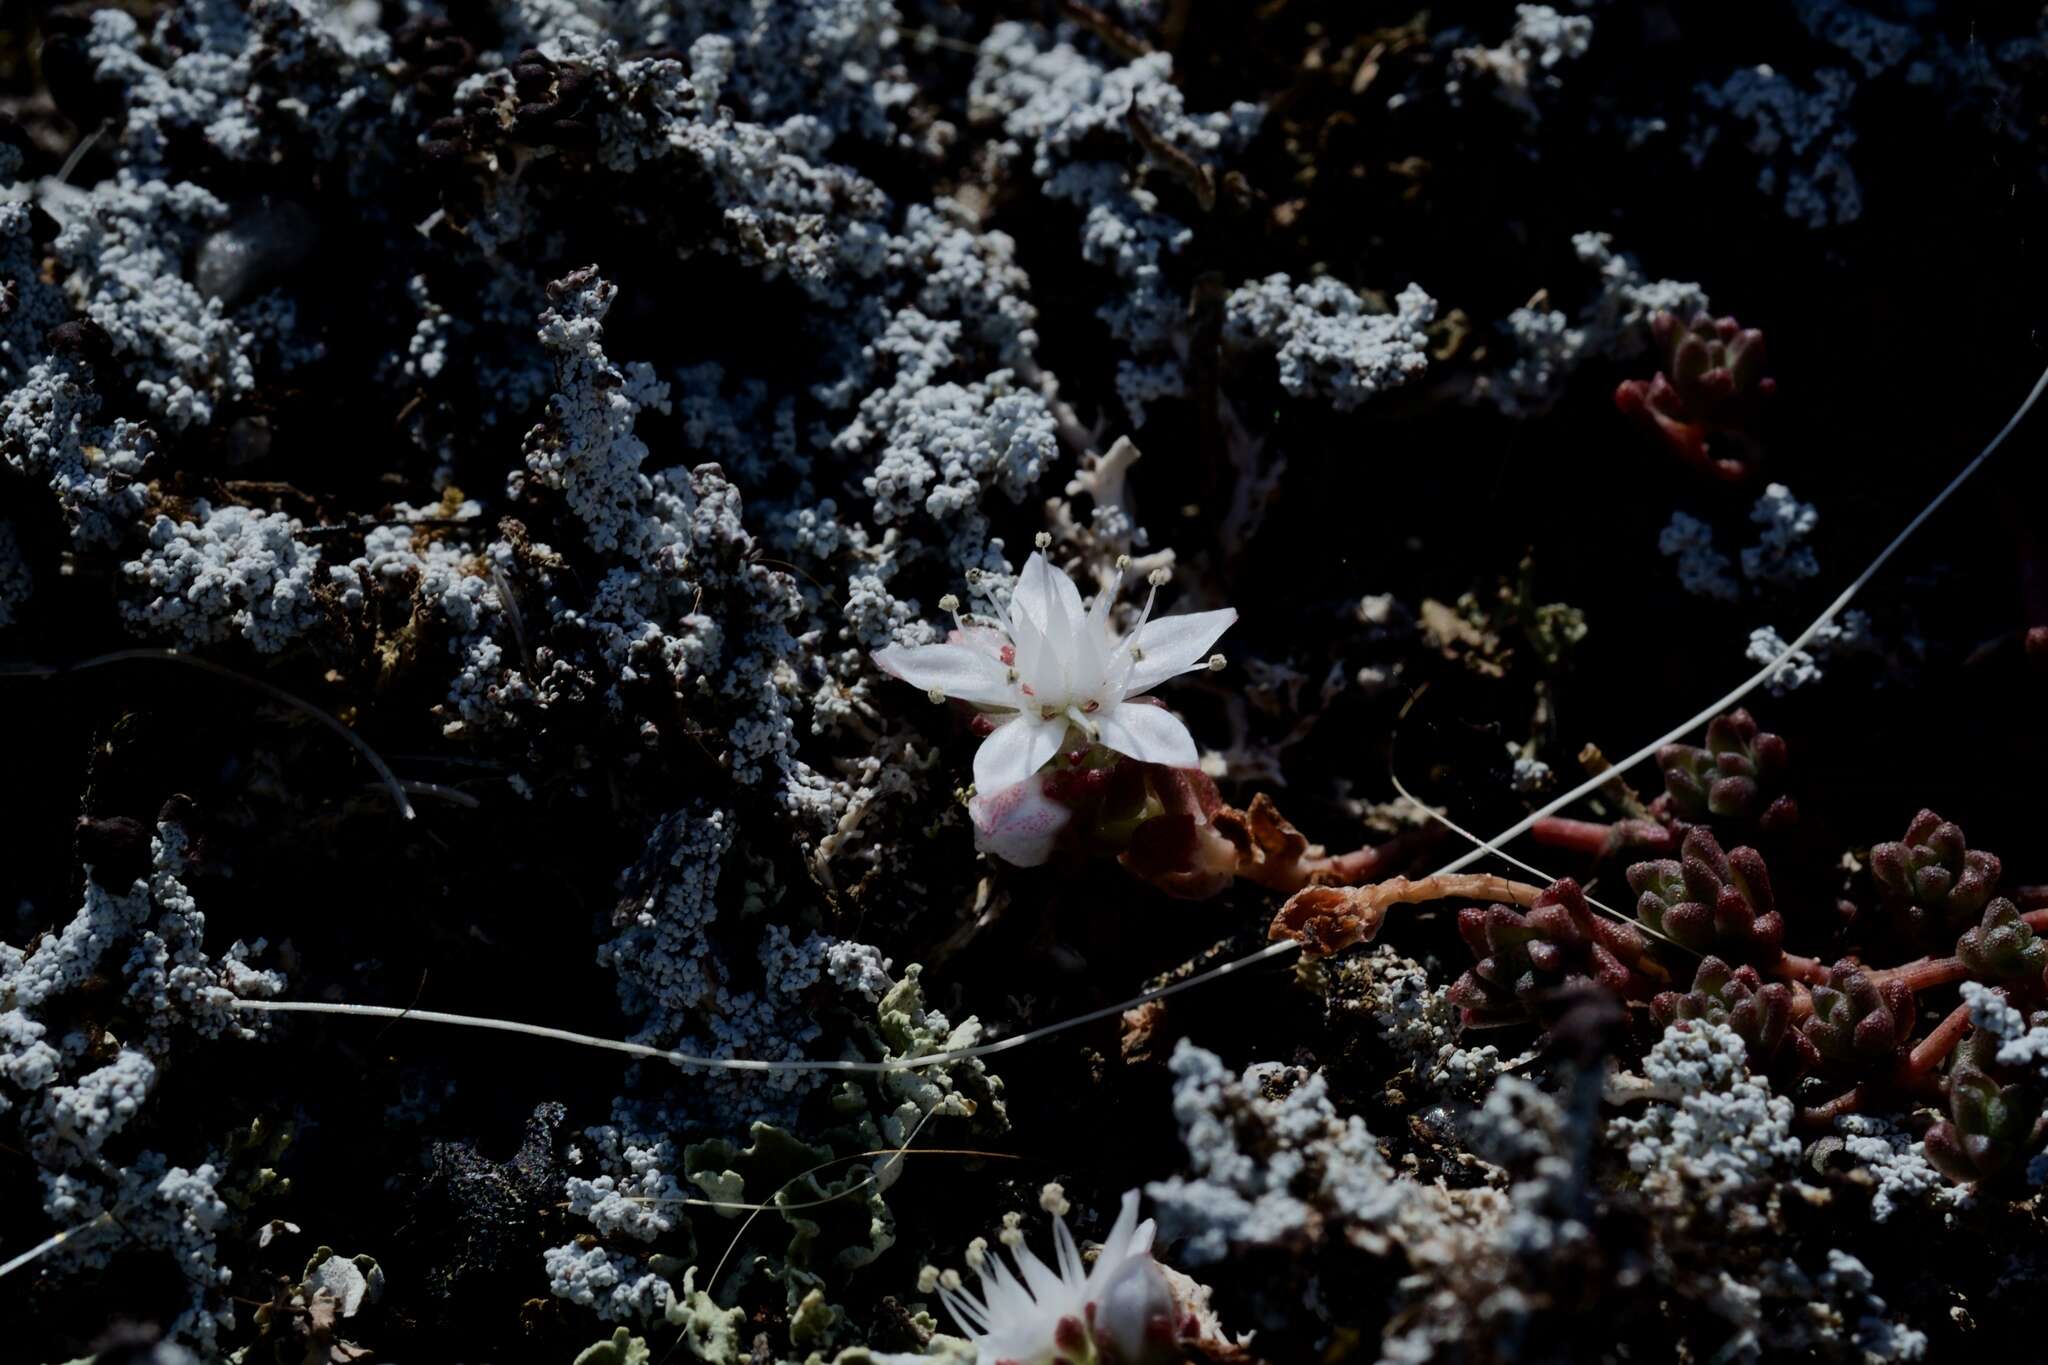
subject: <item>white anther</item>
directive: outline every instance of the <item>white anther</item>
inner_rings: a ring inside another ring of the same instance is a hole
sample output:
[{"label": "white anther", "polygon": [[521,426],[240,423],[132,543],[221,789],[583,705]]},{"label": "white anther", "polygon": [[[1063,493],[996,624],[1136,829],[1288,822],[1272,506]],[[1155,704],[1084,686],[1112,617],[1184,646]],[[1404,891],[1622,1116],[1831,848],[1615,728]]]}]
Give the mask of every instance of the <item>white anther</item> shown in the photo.
[{"label": "white anther", "polygon": [[941,597],[938,604],[941,611],[950,613],[958,611],[960,607],[960,599],[955,595],[950,593]]},{"label": "white anther", "polygon": [[1171,579],[1170,571],[1163,567],[1155,569],[1148,574],[1147,579],[1148,584],[1155,588],[1166,585]]},{"label": "white anther", "polygon": [[1207,669],[1212,672],[1221,672],[1226,666],[1227,662],[1225,656],[1219,652],[1211,655],[1207,661]]}]

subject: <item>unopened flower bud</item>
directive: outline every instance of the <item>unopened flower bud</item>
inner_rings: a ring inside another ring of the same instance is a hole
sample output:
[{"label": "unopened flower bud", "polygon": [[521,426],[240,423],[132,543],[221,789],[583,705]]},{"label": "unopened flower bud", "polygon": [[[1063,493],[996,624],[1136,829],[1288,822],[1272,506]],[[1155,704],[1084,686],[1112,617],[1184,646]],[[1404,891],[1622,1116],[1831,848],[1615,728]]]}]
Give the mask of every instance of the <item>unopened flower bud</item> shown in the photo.
[{"label": "unopened flower bud", "polygon": [[1172,1290],[1161,1268],[1150,1256],[1140,1255],[1125,1260],[1104,1280],[1095,1303],[1094,1331],[1108,1358],[1140,1365],[1160,1365],[1183,1357],[1175,1347],[1174,1323],[1178,1314]]},{"label": "unopened flower bud", "polygon": [[985,799],[976,797],[967,804],[975,832],[975,848],[1019,867],[1039,866],[1048,860],[1059,835],[1072,818],[1071,809],[1045,796],[1043,779],[1034,777]]}]

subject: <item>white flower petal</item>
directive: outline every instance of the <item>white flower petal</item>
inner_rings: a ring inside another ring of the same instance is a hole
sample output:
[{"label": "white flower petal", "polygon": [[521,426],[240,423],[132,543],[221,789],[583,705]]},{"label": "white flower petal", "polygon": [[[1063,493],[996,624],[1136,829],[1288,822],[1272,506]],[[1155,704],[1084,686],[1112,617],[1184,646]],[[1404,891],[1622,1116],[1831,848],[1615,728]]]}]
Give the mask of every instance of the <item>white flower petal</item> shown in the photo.
[{"label": "white flower petal", "polygon": [[1085,1286],[1087,1279],[1086,1269],[1073,1235],[1064,1217],[1055,1215],[1054,1222],[1055,1244],[1061,1278],[1070,1285],[1079,1289]]},{"label": "white flower petal", "polygon": [[[974,758],[974,776],[977,793],[992,796],[1030,777],[1057,753],[1067,727],[1065,716],[1046,722],[1027,711],[998,726],[981,744]],[[1182,733],[1191,755],[1194,748],[1183,727]]]},{"label": "white flower petal", "polygon": [[1010,1336],[1036,1329],[1036,1301],[1021,1281],[1004,1265],[1001,1256],[990,1250],[986,1255],[981,1276],[990,1333],[1000,1336]]},{"label": "white flower petal", "polygon": [[1100,646],[1083,640],[1087,617],[1078,591],[1071,578],[1035,551],[1021,573],[1013,602],[1013,628],[1024,630],[1019,614],[1041,629],[1046,647],[1036,670],[1025,670],[1025,676],[1042,695],[1071,696],[1084,691],[1092,696],[1102,671]]},{"label": "white flower petal", "polygon": [[1237,619],[1236,609],[1227,609],[1177,615],[1149,620],[1125,644],[1142,652],[1143,657],[1136,662],[1125,685],[1125,696],[1137,696],[1164,681],[1204,664],[1214,643]]},{"label": "white flower petal", "polygon": [[1058,680],[1059,664],[1048,644],[1044,632],[1028,615],[1020,613],[1012,624],[1012,639],[1016,666],[1023,684],[1041,695]]},{"label": "white flower petal", "polygon": [[1071,650],[1073,695],[1077,699],[1115,700],[1107,694],[1106,672],[1110,651],[1110,643],[1106,634],[1084,611],[1076,618]]},{"label": "white flower petal", "polygon": [[1068,1285],[1026,1245],[1021,1244],[1010,1249],[1011,1255],[1018,1268],[1021,1278],[1039,1309],[1057,1316],[1066,1310],[1065,1300],[1076,1297],[1077,1285]]},{"label": "white flower petal", "polygon": [[959,644],[985,654],[1000,662],[1003,650],[1011,646],[1011,640],[1006,632],[994,626],[969,624],[949,633],[949,642]]},{"label": "white flower petal", "polygon": [[1053,581],[1057,573],[1042,554],[1034,551],[1020,574],[1013,592],[1011,611],[1013,623],[1021,616],[1035,623],[1043,633],[1056,615],[1057,588]]},{"label": "white flower petal", "polygon": [[1192,768],[1198,766],[1199,758],[1189,730],[1177,717],[1162,707],[1138,703],[1106,708],[1096,716],[1099,741],[1110,749],[1141,761],[1176,768]]},{"label": "white flower petal", "polygon": [[1090,604],[1088,614],[1089,625],[1098,637],[1107,640],[1109,636],[1109,616],[1115,602],[1116,590],[1122,583],[1122,574],[1120,570],[1112,581],[1112,586],[1102,588]]},{"label": "white flower petal", "polygon": [[[1114,1271],[1116,1262],[1131,1254],[1129,1244],[1138,1226],[1139,1191],[1134,1189],[1126,1192],[1122,1198],[1119,1214],[1110,1231],[1103,1239],[1101,1252],[1090,1276],[1090,1280],[1099,1281]],[[1148,1229],[1152,1220],[1147,1220]]]},{"label": "white flower petal", "polygon": [[926,691],[936,688],[948,697],[980,704],[1014,707],[1020,703],[1016,687],[1008,680],[1007,671],[997,660],[977,649],[953,643],[912,647],[890,646],[875,652],[872,658],[886,672]]},{"label": "white flower petal", "polygon": [[1069,633],[1078,635],[1085,624],[1087,616],[1077,585],[1067,573],[1046,561],[1046,566],[1051,576],[1054,597],[1068,626]]}]

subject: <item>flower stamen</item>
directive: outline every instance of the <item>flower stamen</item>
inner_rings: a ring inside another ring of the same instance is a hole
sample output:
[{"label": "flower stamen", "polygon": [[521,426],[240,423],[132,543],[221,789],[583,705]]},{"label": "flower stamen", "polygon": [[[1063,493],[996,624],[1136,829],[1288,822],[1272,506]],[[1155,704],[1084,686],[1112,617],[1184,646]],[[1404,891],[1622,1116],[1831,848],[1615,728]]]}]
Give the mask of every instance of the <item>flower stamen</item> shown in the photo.
[{"label": "flower stamen", "polygon": [[967,628],[967,621],[960,614],[961,600],[957,595],[949,593],[939,598],[938,607],[953,618],[955,629],[964,634]]}]

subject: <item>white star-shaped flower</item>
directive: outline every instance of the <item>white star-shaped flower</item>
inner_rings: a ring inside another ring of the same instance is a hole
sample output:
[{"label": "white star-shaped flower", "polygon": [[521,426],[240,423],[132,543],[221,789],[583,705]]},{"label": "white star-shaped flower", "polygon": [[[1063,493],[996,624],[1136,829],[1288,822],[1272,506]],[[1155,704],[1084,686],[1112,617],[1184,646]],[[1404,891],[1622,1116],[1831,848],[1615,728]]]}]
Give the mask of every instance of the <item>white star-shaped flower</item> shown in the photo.
[{"label": "white star-shaped flower", "polygon": [[[1038,553],[1032,554],[1017,582],[1006,628],[961,622],[946,643],[915,647],[889,646],[873,655],[879,667],[939,698],[955,698],[981,707],[995,726],[974,756],[974,783],[979,794],[989,797],[1031,777],[1061,750],[1071,727],[1091,742],[1143,762],[1181,768],[1195,768],[1199,759],[1192,737],[1180,719],[1143,694],[1172,677],[1218,665],[1210,647],[1237,618],[1234,608],[1151,619],[1152,596],[1136,629],[1120,637],[1110,622],[1110,607],[1122,578],[1085,607],[1073,580]],[[1152,575],[1153,592],[1166,578],[1163,570]]]},{"label": "white star-shaped flower", "polygon": [[[1014,1270],[991,1249],[972,1256],[982,1289],[978,1296],[949,1275],[939,1282],[939,1296],[974,1348],[977,1365],[1058,1365],[1080,1361],[1114,1361],[1137,1365],[1178,1359],[1184,1316],[1164,1271],[1151,1254],[1154,1222],[1138,1218],[1139,1193],[1134,1189],[1124,1196],[1119,1214],[1092,1265],[1086,1265],[1063,1216],[1054,1214],[1056,1264],[1048,1265],[1018,1239],[1007,1248]],[[911,1365],[926,1358],[907,1354],[877,1357],[894,1365]]]}]

